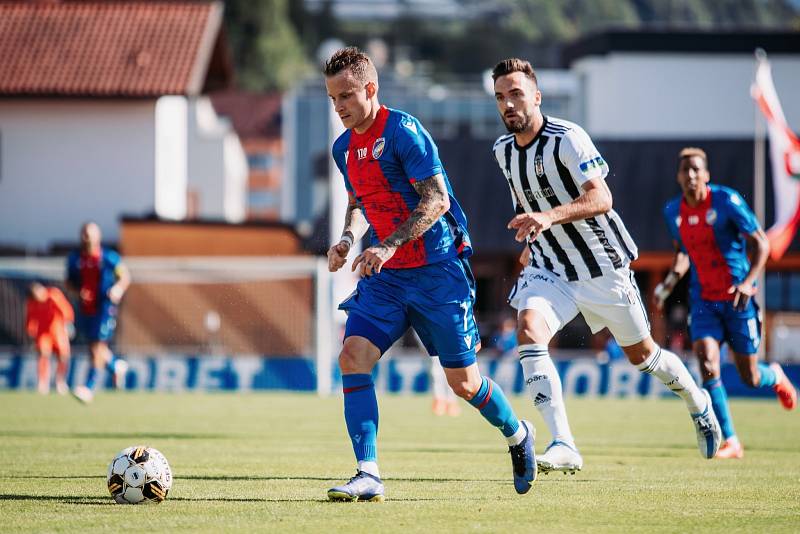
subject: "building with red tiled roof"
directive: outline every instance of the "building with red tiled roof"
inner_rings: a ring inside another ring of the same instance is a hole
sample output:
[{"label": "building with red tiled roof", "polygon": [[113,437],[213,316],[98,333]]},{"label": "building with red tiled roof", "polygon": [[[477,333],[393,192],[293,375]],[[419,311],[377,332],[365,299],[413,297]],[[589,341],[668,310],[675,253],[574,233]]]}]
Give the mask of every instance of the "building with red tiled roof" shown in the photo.
[{"label": "building with red tiled roof", "polygon": [[244,151],[229,122],[219,118],[205,95],[210,91],[228,88],[234,75],[222,26],[223,3],[204,1],[52,1],[0,2],[0,246],[40,250],[59,242],[75,241],[79,224],[89,218],[98,221],[109,241],[117,241],[120,215],[149,216],[178,220],[191,216],[236,222],[245,218],[247,169]]}]

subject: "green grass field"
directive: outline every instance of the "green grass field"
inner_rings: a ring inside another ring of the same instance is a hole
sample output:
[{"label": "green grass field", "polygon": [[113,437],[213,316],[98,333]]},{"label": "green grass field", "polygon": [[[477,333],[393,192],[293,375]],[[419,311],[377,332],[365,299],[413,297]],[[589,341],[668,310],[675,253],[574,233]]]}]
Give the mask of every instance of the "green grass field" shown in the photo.
[{"label": "green grass field", "polygon": [[[92,406],[82,406],[70,398],[22,393],[1,393],[0,398],[0,514],[2,531],[158,531],[429,532],[796,532],[800,531],[800,420],[797,413],[783,412],[774,401],[733,401],[732,407],[746,451],[744,460],[708,461],[699,457],[690,420],[679,401],[567,399],[573,426],[585,459],[584,471],[574,476],[557,475],[541,476],[527,496],[514,493],[510,464],[503,438],[466,405],[462,416],[454,418],[432,416],[428,397],[381,396],[380,464],[388,495],[385,503],[329,503],[324,491],[354,473],[352,451],[343,426],[341,398],[322,399],[301,394],[101,394]],[[167,501],[157,506],[114,505],[104,484],[107,465],[117,451],[140,442],[152,445],[168,456],[176,480]],[[515,409],[539,428],[538,453],[548,442],[547,431],[529,400],[514,398]]]}]

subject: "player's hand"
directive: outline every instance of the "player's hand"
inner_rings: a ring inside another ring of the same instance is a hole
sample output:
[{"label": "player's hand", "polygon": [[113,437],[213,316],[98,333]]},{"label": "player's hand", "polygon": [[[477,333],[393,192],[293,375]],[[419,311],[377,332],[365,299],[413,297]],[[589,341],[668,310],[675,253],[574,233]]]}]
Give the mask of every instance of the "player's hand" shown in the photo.
[{"label": "player's hand", "polygon": [[124,292],[120,286],[115,284],[108,290],[107,294],[109,298],[113,304],[118,304],[122,297]]},{"label": "player's hand", "polygon": [[361,277],[366,277],[380,272],[383,264],[389,260],[394,254],[397,248],[382,244],[369,248],[357,256],[353,262],[352,269],[355,272],[358,268],[358,272]]},{"label": "player's hand", "polygon": [[343,240],[338,243],[330,247],[327,252],[328,266],[330,272],[335,272],[345,265],[347,256],[351,247],[347,241]]},{"label": "player's hand", "polygon": [[508,223],[507,228],[517,230],[515,237],[516,241],[520,242],[524,241],[528,236],[532,240],[536,239],[540,233],[548,229],[552,226],[552,220],[548,214],[543,212],[518,214]]},{"label": "player's hand", "polygon": [[655,289],[652,297],[652,301],[654,305],[658,311],[662,311],[664,307],[665,302],[667,298],[671,292],[669,288],[667,288],[663,282],[662,282],[657,285]]},{"label": "player's hand", "polygon": [[728,289],[728,293],[734,295],[733,304],[734,309],[738,311],[742,311],[746,308],[749,301],[756,293],[757,289],[754,285],[745,283],[732,286]]}]

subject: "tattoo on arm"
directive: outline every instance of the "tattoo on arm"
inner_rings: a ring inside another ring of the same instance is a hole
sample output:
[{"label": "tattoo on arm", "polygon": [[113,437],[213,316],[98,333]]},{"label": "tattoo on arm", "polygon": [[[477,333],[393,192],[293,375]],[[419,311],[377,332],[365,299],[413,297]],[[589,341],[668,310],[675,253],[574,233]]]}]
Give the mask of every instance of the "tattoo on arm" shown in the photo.
[{"label": "tattoo on arm", "polygon": [[361,238],[364,234],[369,226],[362,209],[351,193],[348,197],[348,204],[345,215],[345,220],[344,229],[341,235],[349,235],[354,242]]},{"label": "tattoo on arm", "polygon": [[423,235],[449,208],[449,195],[441,173],[427,179],[416,182],[412,185],[420,197],[420,201],[416,208],[405,221],[398,226],[396,230],[383,241],[383,246],[398,247]]}]

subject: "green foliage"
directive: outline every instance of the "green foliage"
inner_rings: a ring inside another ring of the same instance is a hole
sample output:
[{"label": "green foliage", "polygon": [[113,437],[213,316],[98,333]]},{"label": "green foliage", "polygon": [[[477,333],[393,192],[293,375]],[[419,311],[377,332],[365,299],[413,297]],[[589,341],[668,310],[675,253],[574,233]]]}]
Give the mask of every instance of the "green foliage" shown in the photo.
[{"label": "green foliage", "polygon": [[310,68],[303,45],[289,18],[288,0],[225,0],[225,27],[232,50],[239,88],[257,91],[285,89],[291,86],[300,78],[306,75]]},{"label": "green foliage", "polygon": [[[84,406],[67,397],[5,392],[0,393],[1,515],[5,532],[353,532],[723,532],[798,532],[800,480],[800,430],[795,413],[784,412],[775,401],[731,401],[737,429],[747,449],[744,460],[702,460],[698,454],[693,428],[681,400],[568,399],[572,426],[585,459],[584,471],[574,476],[542,475],[527,496],[514,493],[505,440],[465,403],[461,417],[435,417],[428,396],[381,396],[380,461],[387,492],[386,503],[328,503],[325,489],[352,476],[354,462],[342,415],[342,399],[298,394],[198,394],[99,393],[93,405]],[[161,505],[130,506],[114,505],[104,483],[109,460],[124,447],[141,443],[153,445],[166,455],[174,472],[174,488]],[[547,430],[528,398],[511,397],[518,414],[532,419],[538,430],[537,451],[541,453],[548,440]]]}]

